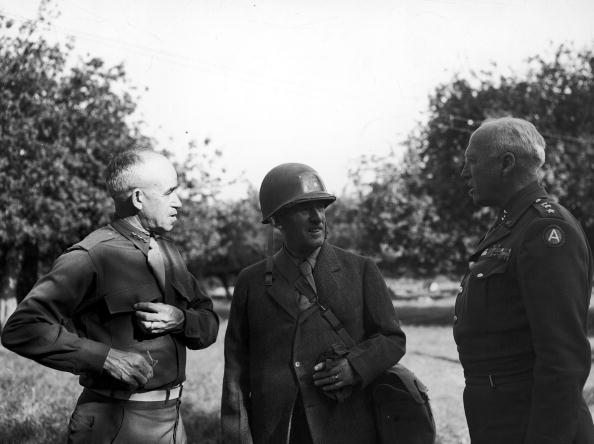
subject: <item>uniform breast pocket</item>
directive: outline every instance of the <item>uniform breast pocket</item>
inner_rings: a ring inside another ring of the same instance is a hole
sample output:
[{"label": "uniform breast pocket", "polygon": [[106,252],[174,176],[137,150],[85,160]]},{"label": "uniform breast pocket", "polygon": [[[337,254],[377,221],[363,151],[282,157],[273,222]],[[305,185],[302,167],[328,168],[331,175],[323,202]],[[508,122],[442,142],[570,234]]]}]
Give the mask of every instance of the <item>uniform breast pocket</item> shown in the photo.
[{"label": "uniform breast pocket", "polygon": [[155,284],[150,284],[142,285],[124,289],[106,294],[105,297],[105,301],[110,314],[114,315],[132,312],[134,312],[133,305],[138,302],[158,302],[161,298],[161,294]]},{"label": "uniform breast pocket", "polygon": [[471,298],[475,298],[480,301],[481,307],[485,317],[483,326],[489,331],[496,331],[504,329],[509,315],[511,295],[509,287],[508,264],[507,260],[500,258],[489,258],[477,262],[471,269]]}]

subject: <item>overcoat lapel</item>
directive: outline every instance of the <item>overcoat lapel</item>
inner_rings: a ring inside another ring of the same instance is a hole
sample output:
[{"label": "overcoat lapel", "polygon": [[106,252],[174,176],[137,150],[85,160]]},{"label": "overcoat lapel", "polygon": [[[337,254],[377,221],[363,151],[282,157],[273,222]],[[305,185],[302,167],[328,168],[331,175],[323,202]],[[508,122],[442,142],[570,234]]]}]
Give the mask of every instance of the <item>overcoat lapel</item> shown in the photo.
[{"label": "overcoat lapel", "polygon": [[293,283],[299,278],[299,271],[283,253],[281,248],[273,257],[274,267],[272,285],[268,287],[265,287],[267,292],[270,297],[292,317],[296,319],[300,313],[296,301],[296,291]]},{"label": "overcoat lapel", "polygon": [[339,286],[337,278],[340,271],[340,266],[333,248],[328,244],[324,242],[317,259],[316,265],[313,271],[314,279],[317,289],[317,293],[319,301],[324,307],[331,307],[335,304],[339,303]]}]

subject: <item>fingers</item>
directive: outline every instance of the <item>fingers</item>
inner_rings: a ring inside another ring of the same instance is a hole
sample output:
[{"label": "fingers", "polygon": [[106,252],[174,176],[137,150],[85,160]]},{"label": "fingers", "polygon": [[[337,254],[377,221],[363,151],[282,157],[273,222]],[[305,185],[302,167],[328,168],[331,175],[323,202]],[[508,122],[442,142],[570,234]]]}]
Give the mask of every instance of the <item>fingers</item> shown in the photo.
[{"label": "fingers", "polygon": [[104,364],[104,368],[106,372],[116,379],[128,384],[132,389],[136,389],[145,385],[153,376],[153,368],[147,359],[138,353],[134,352],[128,352],[115,349],[110,349]]},{"label": "fingers", "polygon": [[134,310],[139,311],[155,313],[159,313],[162,309],[162,308],[165,304],[161,303],[145,302],[138,302],[133,305]]},{"label": "fingers", "polygon": [[144,321],[153,322],[158,321],[162,319],[162,314],[157,312],[135,311],[135,315],[139,320]]},{"label": "fingers", "polygon": [[337,383],[341,381],[340,373],[339,371],[335,371],[329,374],[327,373],[324,374],[316,373],[313,375],[314,379],[314,386],[323,386],[332,385]]}]

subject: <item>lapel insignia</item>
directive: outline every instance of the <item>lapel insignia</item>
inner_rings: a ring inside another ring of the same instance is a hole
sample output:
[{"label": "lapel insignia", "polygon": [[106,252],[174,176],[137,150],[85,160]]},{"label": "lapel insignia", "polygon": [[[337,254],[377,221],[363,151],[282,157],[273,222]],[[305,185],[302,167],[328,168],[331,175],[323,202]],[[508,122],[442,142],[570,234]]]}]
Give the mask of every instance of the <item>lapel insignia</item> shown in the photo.
[{"label": "lapel insignia", "polygon": [[543,237],[546,243],[550,246],[557,247],[563,245],[565,241],[565,235],[563,231],[559,226],[555,225],[551,225],[546,227],[543,234]]}]

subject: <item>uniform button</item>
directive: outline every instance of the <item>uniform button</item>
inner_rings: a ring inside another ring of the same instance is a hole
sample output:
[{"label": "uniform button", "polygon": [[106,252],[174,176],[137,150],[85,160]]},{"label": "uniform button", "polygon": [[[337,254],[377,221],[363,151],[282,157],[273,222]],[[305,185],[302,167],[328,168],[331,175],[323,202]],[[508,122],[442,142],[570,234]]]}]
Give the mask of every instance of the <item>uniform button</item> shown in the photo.
[{"label": "uniform button", "polygon": [[483,273],[479,273],[475,276],[478,278],[482,278],[484,275]]},{"label": "uniform button", "polygon": [[457,322],[458,319],[457,314],[456,316],[455,314],[453,318],[454,322]]},{"label": "uniform button", "polygon": [[459,294],[463,292],[463,288],[461,285],[458,289],[458,292]]},{"label": "uniform button", "polygon": [[297,361],[294,363],[295,367],[300,367],[301,363],[298,361]]}]

